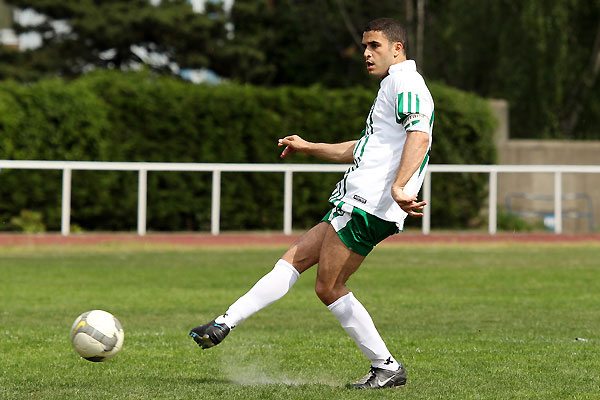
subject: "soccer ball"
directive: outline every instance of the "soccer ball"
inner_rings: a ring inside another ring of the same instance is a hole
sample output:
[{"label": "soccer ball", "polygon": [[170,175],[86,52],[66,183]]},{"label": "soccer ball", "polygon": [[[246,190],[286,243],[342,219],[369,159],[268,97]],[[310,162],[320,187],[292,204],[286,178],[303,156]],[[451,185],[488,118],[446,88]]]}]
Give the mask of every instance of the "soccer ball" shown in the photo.
[{"label": "soccer ball", "polygon": [[81,314],[74,322],[71,329],[71,342],[76,352],[82,357],[87,360],[95,362],[105,361],[113,357],[122,347],[124,339],[124,331],[119,321],[111,314],[105,311],[99,310],[93,310]]}]

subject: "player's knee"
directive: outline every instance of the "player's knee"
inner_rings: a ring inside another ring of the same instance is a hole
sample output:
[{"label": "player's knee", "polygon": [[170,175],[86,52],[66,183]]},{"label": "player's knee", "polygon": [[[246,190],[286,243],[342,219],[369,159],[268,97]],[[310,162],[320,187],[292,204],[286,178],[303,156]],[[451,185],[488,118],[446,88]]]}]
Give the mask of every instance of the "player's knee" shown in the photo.
[{"label": "player's knee", "polygon": [[327,282],[316,280],[315,291],[320,300],[326,305],[333,303],[337,299],[336,294],[335,285]]},{"label": "player's knee", "polygon": [[325,303],[325,300],[328,296],[331,290],[331,286],[327,284],[324,282],[317,280],[315,286],[315,292],[319,298],[319,299]]},{"label": "player's knee", "polygon": [[303,256],[298,253],[291,255],[284,255],[283,259],[287,260],[300,274],[312,267],[317,262],[312,258]]}]

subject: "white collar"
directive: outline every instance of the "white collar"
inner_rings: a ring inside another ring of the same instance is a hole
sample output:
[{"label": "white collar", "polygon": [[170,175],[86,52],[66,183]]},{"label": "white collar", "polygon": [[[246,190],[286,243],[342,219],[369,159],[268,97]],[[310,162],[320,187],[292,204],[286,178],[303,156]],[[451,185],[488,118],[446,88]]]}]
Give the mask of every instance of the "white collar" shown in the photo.
[{"label": "white collar", "polygon": [[403,71],[416,71],[416,64],[414,60],[405,60],[405,61],[395,64],[391,65],[388,70],[389,75],[390,74]]}]

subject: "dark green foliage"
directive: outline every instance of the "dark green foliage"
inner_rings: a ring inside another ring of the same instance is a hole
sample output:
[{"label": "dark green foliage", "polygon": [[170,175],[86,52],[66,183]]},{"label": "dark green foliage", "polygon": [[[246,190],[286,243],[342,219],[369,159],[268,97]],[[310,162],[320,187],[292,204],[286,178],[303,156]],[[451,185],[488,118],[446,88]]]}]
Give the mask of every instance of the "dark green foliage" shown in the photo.
[{"label": "dark green foliage", "polygon": [[[6,0],[9,5],[24,9],[31,8],[49,18],[39,25],[15,26],[17,32],[37,32],[43,36],[43,46],[20,54],[0,51],[0,76],[26,80],[46,75],[77,76],[94,67],[113,69],[126,68],[143,61],[132,50],[131,46],[137,46],[165,57],[167,62],[153,66],[166,72],[177,71],[169,63],[175,63],[181,68],[199,68],[211,66],[211,60],[219,58],[220,45],[226,38],[225,17],[221,6],[206,5],[211,15],[194,12],[189,2],[185,0],[163,0],[157,5],[152,5],[149,0],[86,0],[74,1],[52,0]],[[52,21],[67,21],[69,30],[65,32],[57,30]],[[11,67],[11,61],[20,62],[25,71]]]},{"label": "dark green foliage", "polygon": [[[297,155],[286,161],[280,161],[276,139],[297,132],[312,141],[333,142],[352,140],[359,135],[376,92],[364,89],[326,90],[319,86],[304,88],[283,87],[274,89],[234,85],[200,86],[146,73],[98,72],[70,82],[54,79],[27,85],[5,82],[0,85],[0,158],[13,159],[231,163],[316,163],[318,159]],[[492,140],[493,120],[485,101],[471,95],[433,83],[431,89],[436,102],[436,115],[431,163],[491,163],[496,160]],[[136,225],[137,177],[136,172],[73,171],[72,222],[87,230],[134,230]],[[148,228],[154,230],[210,230],[211,173],[148,172]],[[225,230],[258,229],[281,229],[283,222],[283,173],[226,173],[222,175],[221,227]],[[9,220],[25,209],[42,213],[45,226],[50,230],[60,229],[61,171],[3,170],[0,176],[0,229],[10,229]],[[434,179],[434,226],[463,226],[478,214],[487,195],[485,175],[464,175],[448,179],[438,174]],[[294,227],[304,229],[315,223],[328,209],[327,199],[341,173],[297,173],[294,177]]]},{"label": "dark green foliage", "polygon": [[[165,56],[170,63],[152,66],[168,74],[177,73],[178,68],[209,68],[220,76],[235,82],[267,86],[308,86],[317,84],[328,88],[377,87],[364,71],[361,41],[363,27],[368,21],[382,16],[395,18],[407,24],[409,37],[407,49],[409,58],[416,58],[417,0],[382,0],[374,1],[346,0],[236,0],[229,14],[224,12],[222,2],[206,1],[206,13],[194,13],[187,0],[162,0],[159,6],[152,6],[149,0],[87,0],[75,1],[53,0],[4,0],[11,6],[33,9],[49,17],[48,21],[37,26],[15,26],[17,32],[34,31],[44,34],[44,47],[20,53],[9,49],[0,49],[0,78],[30,81],[46,76],[76,77],[92,68],[125,69],[139,65],[139,60],[130,49],[134,45]],[[519,138],[598,139],[600,119],[600,69],[593,65],[600,51],[600,0],[508,0],[483,2],[479,0],[427,0],[425,4],[423,23],[423,62],[418,66],[429,81],[435,80],[482,96],[508,99],[511,109],[511,137]],[[50,21],[65,20],[72,31],[60,34]]]},{"label": "dark green foliage", "polygon": [[[439,84],[429,84],[434,99],[436,110],[435,114],[434,135],[430,163],[437,164],[485,164],[494,163],[496,159],[496,149],[491,136],[495,126],[495,120],[491,116],[486,102],[476,96]],[[479,210],[487,199],[488,193],[485,189],[488,178],[487,174],[464,173],[456,174],[439,173],[432,175],[432,226],[463,227],[479,214]]]},{"label": "dark green foliage", "polygon": [[[14,159],[69,160],[99,160],[105,152],[106,146],[105,138],[110,126],[104,102],[78,82],[66,85],[62,80],[53,79],[30,85],[21,85],[11,82],[5,82],[0,85],[0,121],[2,158]],[[43,213],[45,225],[50,229],[56,229],[60,224],[61,171],[33,171],[20,170],[10,171],[4,170],[0,176],[0,227],[5,230],[9,227],[8,222],[12,216],[18,215],[23,208]],[[109,198],[96,197],[92,192],[97,185],[101,186],[101,181],[89,180],[88,187],[74,186],[73,191],[75,200],[74,205],[79,209],[78,201],[91,202],[90,195],[96,201],[105,201]]]},{"label": "dark green foliage", "polygon": [[[441,81],[460,89],[474,92],[481,96],[508,99],[511,109],[511,136],[520,138],[599,139],[600,96],[594,95],[600,91],[600,73],[590,73],[589,66],[595,58],[594,43],[600,40],[600,2],[585,0],[508,0],[483,2],[479,0],[427,0],[424,15],[423,62],[418,66],[429,80]],[[236,27],[235,45],[244,48],[238,54],[249,55],[219,72],[239,81],[265,85],[309,85],[317,83],[329,87],[371,86],[375,84],[361,70],[363,57],[360,42],[364,25],[370,20],[384,16],[394,18],[407,24],[409,36],[408,58],[416,58],[415,43],[416,18],[409,22],[407,4],[417,5],[415,0],[402,1],[382,0],[374,2],[351,0],[315,0],[272,2],[265,0],[237,0],[233,7],[231,18]],[[573,116],[576,123],[569,127],[568,121]]]},{"label": "dark green foliage", "polygon": [[[600,98],[597,94],[600,89],[600,78],[590,90],[581,87],[582,80],[592,79],[585,71],[593,55],[594,40],[599,40],[600,2],[576,0],[534,0],[530,1],[512,0],[483,2],[476,0],[433,0],[429,3],[425,45],[425,70],[428,76],[464,90],[473,91],[482,96],[508,99],[511,109],[511,136],[517,138],[599,139],[598,131]],[[575,129],[566,129],[564,125],[572,115],[579,102],[584,106]]]},{"label": "dark green foliage", "polygon": [[12,217],[10,223],[14,229],[28,233],[37,233],[45,231],[45,227],[42,221],[42,214],[38,212],[34,212],[29,210],[22,210],[19,216]]},{"label": "dark green foliage", "polygon": [[525,219],[511,212],[507,211],[503,206],[498,209],[497,222],[498,226],[498,230],[504,231],[515,232],[528,232],[536,230],[544,230],[546,229],[542,220],[540,219],[536,221],[531,221],[531,219]]}]

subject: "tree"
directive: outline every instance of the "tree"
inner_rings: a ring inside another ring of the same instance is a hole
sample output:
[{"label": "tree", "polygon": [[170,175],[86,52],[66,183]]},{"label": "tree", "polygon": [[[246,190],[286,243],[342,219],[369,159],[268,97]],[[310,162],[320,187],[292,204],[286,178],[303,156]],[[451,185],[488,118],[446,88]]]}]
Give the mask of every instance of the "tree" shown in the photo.
[{"label": "tree", "polygon": [[[600,91],[599,82],[592,79],[594,70],[591,62],[600,16],[600,0],[533,0],[525,2],[518,0],[483,2],[475,0],[428,0],[425,55],[428,76],[464,90],[473,91],[483,96],[504,98],[509,101],[511,109],[511,136],[518,138],[596,138],[600,137],[597,127],[600,122],[600,97],[591,95]],[[566,129],[566,124],[572,120],[576,121],[570,129]],[[585,115],[585,118],[571,118],[575,115]]]},{"label": "tree", "polygon": [[473,0],[417,0],[365,2],[357,0],[290,0],[284,1],[236,0],[230,17],[235,27],[235,43],[250,57],[241,57],[238,63],[229,63],[231,69],[222,73],[244,82],[272,85],[288,84],[299,85],[321,84],[326,87],[377,86],[362,69],[362,49],[356,43],[363,27],[370,19],[386,16],[407,22],[409,37],[408,58],[421,58],[417,42],[423,44],[422,61],[427,79],[442,81],[461,89],[475,92],[481,96],[507,98],[511,107],[511,136],[518,138],[599,138],[597,127],[600,123],[600,98],[593,95],[600,91],[599,73],[598,27],[600,23],[600,0],[578,0],[507,0],[488,2]]},{"label": "tree", "polygon": [[[581,117],[587,104],[595,101],[595,105],[600,106],[597,96],[592,97],[600,72],[600,16],[598,16],[596,32],[593,47],[590,53],[589,61],[582,73],[579,81],[573,86],[567,101],[567,109],[571,110],[570,115],[562,120],[561,126],[566,137],[571,138],[575,136],[575,130],[581,123]],[[596,123],[592,126],[598,126]]]},{"label": "tree", "polygon": [[[180,68],[196,68],[209,67],[224,43],[226,34],[224,13],[219,4],[210,3],[206,14],[195,13],[186,0],[164,0],[154,7],[148,0],[88,0],[74,1],[52,0],[8,0],[7,3],[20,8],[31,8],[47,17],[43,23],[35,26],[14,26],[18,32],[35,31],[43,37],[43,45],[38,49],[26,52],[19,58],[21,62],[41,74],[57,74],[65,76],[76,76],[94,67],[119,68],[135,66],[147,61],[145,55],[152,55],[159,60],[152,65],[157,68],[176,71]],[[63,31],[57,29],[56,21],[65,21],[69,29]]]},{"label": "tree", "polygon": [[[365,72],[362,55],[362,27],[372,19],[383,16],[403,17],[397,1],[385,0],[374,2],[363,2],[356,0],[297,0],[279,1],[257,0],[235,0],[230,17],[234,27],[234,38],[229,42],[235,45],[238,62],[229,62],[230,69],[223,74],[238,80],[264,85],[276,85],[289,84],[301,86],[320,84],[327,87],[345,87],[357,85],[374,85]],[[242,55],[249,56],[245,60]]]},{"label": "tree", "polygon": [[[270,86],[286,85],[307,86],[315,84],[330,88],[367,86],[375,89],[378,84],[365,73],[360,42],[363,26],[372,19],[384,16],[406,21],[409,35],[407,50],[409,58],[421,58],[427,81],[438,81],[485,96],[508,99],[511,107],[511,136],[518,138],[599,138],[600,120],[600,78],[600,0],[503,0],[483,2],[476,0],[381,0],[369,2],[353,0],[236,0],[230,14],[226,16],[219,3],[207,2],[208,10],[203,14],[195,14],[185,0],[163,0],[156,8],[147,0],[7,0],[12,5],[32,8],[48,16],[48,20],[34,29],[44,35],[44,47],[24,54],[0,49],[0,76],[30,81],[41,73],[75,76],[92,67],[122,68],[135,65],[141,55],[132,53],[132,48],[164,56],[162,68],[170,72],[177,67],[208,67],[221,76],[238,82]],[[72,30],[64,33],[57,31],[52,21],[65,20]],[[20,26],[21,31],[33,28]]]}]

